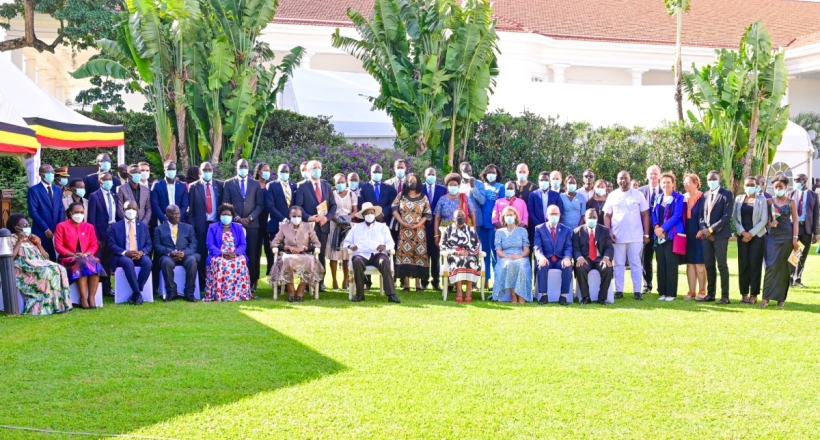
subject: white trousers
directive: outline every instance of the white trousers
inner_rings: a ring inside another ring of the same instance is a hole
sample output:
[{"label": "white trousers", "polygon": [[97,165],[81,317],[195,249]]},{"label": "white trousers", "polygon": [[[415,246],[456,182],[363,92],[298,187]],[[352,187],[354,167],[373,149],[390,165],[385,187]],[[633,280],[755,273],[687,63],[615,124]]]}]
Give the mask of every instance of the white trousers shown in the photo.
[{"label": "white trousers", "polygon": [[644,242],[635,242],[631,243],[614,243],[614,270],[615,292],[624,292],[624,275],[626,262],[629,261],[630,270],[633,286],[633,290],[640,292],[643,280],[642,253],[644,246]]}]

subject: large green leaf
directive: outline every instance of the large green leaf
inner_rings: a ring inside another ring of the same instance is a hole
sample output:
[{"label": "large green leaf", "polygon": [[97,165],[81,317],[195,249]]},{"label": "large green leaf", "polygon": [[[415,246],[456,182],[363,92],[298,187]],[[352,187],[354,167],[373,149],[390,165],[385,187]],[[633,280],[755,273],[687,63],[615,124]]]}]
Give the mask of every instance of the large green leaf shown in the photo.
[{"label": "large green leaf", "polygon": [[233,54],[230,50],[230,47],[226,37],[223,34],[211,43],[211,50],[208,59],[209,72],[208,81],[208,88],[212,90],[218,90],[223,84],[228,82],[234,74],[234,67],[235,69]]},{"label": "large green leaf", "polygon": [[71,77],[78,79],[87,78],[95,76],[102,76],[117,79],[133,79],[133,77],[126,68],[116,61],[107,59],[95,59],[87,62],[77,70],[71,73]]}]

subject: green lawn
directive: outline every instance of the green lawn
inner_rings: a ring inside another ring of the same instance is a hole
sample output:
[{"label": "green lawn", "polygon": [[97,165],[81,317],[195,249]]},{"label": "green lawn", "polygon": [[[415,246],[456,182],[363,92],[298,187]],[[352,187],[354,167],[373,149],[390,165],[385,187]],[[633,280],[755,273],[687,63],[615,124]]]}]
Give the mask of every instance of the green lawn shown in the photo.
[{"label": "green lawn", "polygon": [[[76,310],[62,317],[0,317],[0,424],[69,431],[185,439],[342,438],[504,439],[509,438],[728,438],[820,439],[820,319],[820,257],[812,255],[804,282],[814,288],[791,291],[785,310],[762,310],[739,304],[736,279],[733,275],[733,304],[726,306],[679,301],[660,303],[653,294],[641,303],[628,298],[610,306],[550,306],[443,302],[437,292],[399,294],[404,304],[391,306],[373,290],[364,304],[352,305],[343,292],[326,293],[320,301],[309,300],[298,305],[271,301],[269,288],[261,292],[262,300],[237,304],[152,303],[139,307],[109,304],[97,311]],[[0,429],[0,439],[90,438]],[[684,275],[680,277],[682,295],[686,292]]]}]

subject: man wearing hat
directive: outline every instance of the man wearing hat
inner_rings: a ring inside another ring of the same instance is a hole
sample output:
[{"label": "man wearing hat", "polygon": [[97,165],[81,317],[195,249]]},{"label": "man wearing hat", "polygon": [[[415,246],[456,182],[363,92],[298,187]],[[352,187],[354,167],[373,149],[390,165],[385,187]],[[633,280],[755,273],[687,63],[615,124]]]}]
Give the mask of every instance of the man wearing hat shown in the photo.
[{"label": "man wearing hat", "polygon": [[376,222],[376,218],[382,213],[382,208],[369,202],[364,202],[360,211],[356,213],[356,217],[365,221],[354,224],[344,241],[343,247],[352,251],[352,263],[356,295],[351,301],[359,302],[364,300],[365,269],[367,265],[377,267],[383,278],[383,286],[389,302],[394,303],[401,303],[396,295],[393,276],[391,269],[389,252],[394,248],[395,244],[388,227],[383,223]]},{"label": "man wearing hat", "polygon": [[65,191],[69,181],[68,167],[60,167],[55,169],[55,185]]}]

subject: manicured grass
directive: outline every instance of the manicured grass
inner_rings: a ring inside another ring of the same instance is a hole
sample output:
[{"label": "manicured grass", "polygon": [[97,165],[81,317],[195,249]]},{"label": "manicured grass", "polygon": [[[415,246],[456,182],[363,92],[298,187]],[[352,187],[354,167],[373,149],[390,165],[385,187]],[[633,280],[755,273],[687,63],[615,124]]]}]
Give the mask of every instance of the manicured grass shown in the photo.
[{"label": "manicured grass", "polygon": [[[391,306],[373,290],[363,304],[349,304],[346,293],[332,292],[300,304],[271,301],[269,288],[260,292],[261,300],[237,304],[152,303],[139,307],[109,304],[97,311],[76,310],[62,317],[0,317],[0,424],[97,433],[129,434],[179,439],[342,438],[527,438],[783,438],[819,438],[820,369],[820,257],[811,255],[804,282],[814,288],[791,290],[786,310],[761,310],[740,304],[734,275],[732,305],[726,306],[679,301],[659,302],[653,294],[641,303],[628,298],[610,306],[550,306],[442,302],[439,292],[399,293],[404,304]],[[81,438],[0,429],[0,438]],[[686,294],[685,277],[681,275],[681,293]],[[736,274],[736,260],[729,265]]]}]

